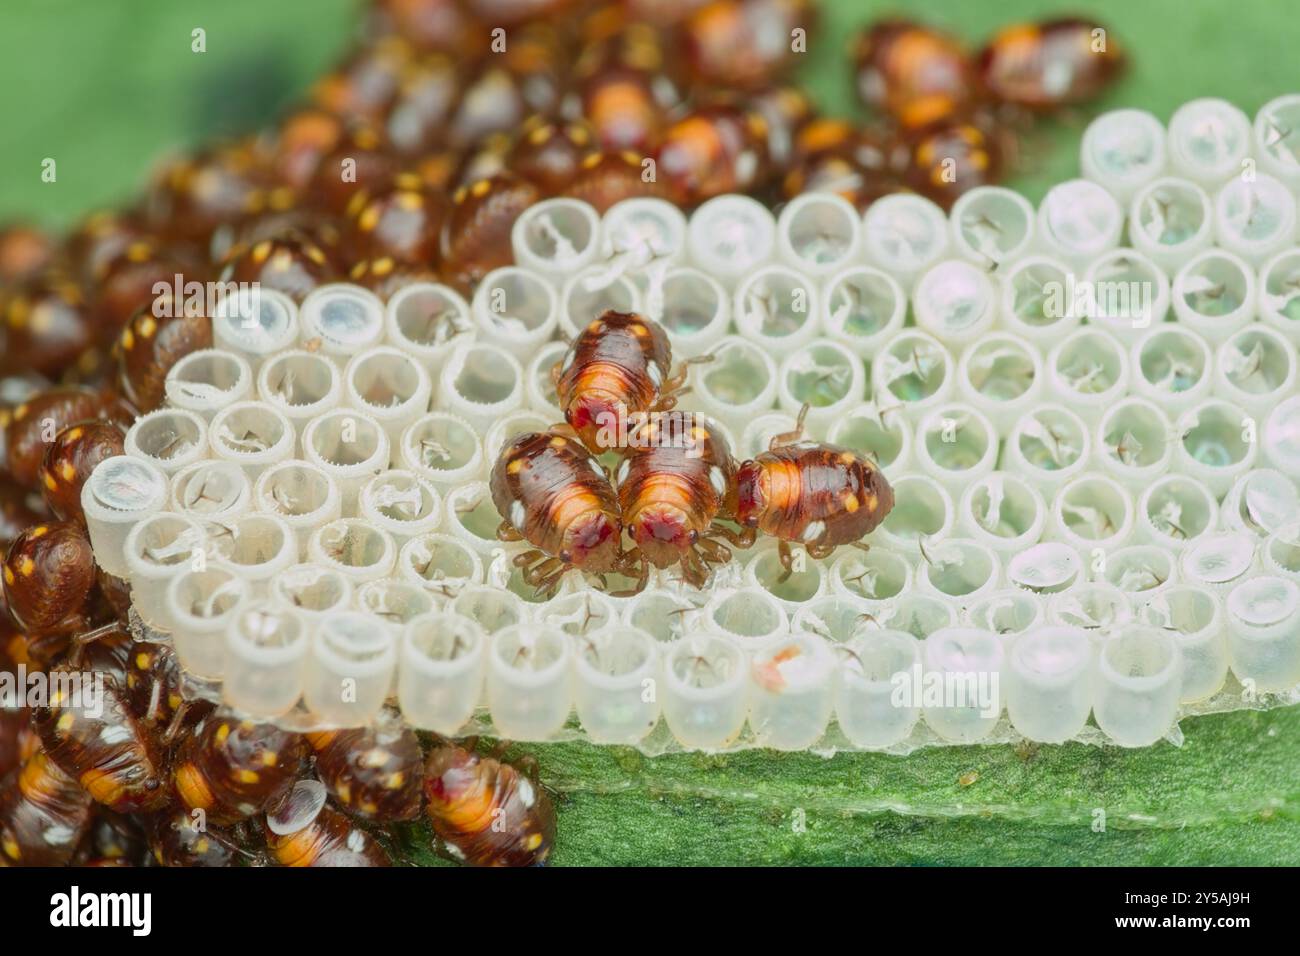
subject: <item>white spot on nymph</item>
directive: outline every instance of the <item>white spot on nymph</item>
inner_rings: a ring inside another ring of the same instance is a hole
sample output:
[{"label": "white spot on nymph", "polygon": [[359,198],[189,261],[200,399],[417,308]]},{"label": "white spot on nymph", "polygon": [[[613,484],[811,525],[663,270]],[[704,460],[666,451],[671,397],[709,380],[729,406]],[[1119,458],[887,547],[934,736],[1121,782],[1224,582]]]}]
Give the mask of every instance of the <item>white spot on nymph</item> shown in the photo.
[{"label": "white spot on nymph", "polygon": [[525,808],[532,808],[535,802],[536,796],[535,791],[530,781],[527,778],[519,777],[518,793],[521,801]]},{"label": "white spot on nymph", "polygon": [[346,841],[346,846],[350,851],[358,853],[364,849],[365,845],[365,836],[362,831],[354,829],[349,834]]},{"label": "white spot on nymph", "polygon": [[526,515],[525,509],[521,501],[515,500],[510,507],[510,521],[517,531],[522,531],[525,523]]},{"label": "white spot on nymph", "polygon": [[719,497],[725,497],[726,491],[726,483],[725,476],[719,467],[715,466],[710,469],[709,478],[711,485]]},{"label": "white spot on nymph", "polygon": [[656,363],[652,362],[648,365],[648,370],[647,374],[655,388],[657,389],[662,385],[663,377],[662,373],[659,367]]},{"label": "white spot on nymph", "polygon": [[71,843],[76,835],[74,829],[61,825],[57,825],[49,827],[43,831],[42,838],[47,845],[54,846],[62,846]]},{"label": "white spot on nymph", "polygon": [[598,461],[594,459],[589,459],[588,463],[590,467],[597,476],[602,479],[606,476],[604,470]]},{"label": "white spot on nymph", "polygon": [[630,472],[631,458],[625,458],[620,465],[617,474],[617,481],[621,484],[626,480]]},{"label": "white spot on nymph", "polygon": [[825,522],[818,520],[810,523],[806,528],[801,538],[802,542],[809,543],[815,541],[821,537],[825,531]]},{"label": "white spot on nymph", "polygon": [[128,727],[124,725],[105,725],[101,730],[99,734],[99,740],[106,744],[113,745],[125,742],[131,739],[131,733]]},{"label": "white spot on nymph", "polygon": [[450,843],[446,843],[446,848],[450,855],[460,860],[464,860],[466,857],[465,853],[457,845]]},{"label": "white spot on nymph", "polygon": [[567,372],[574,362],[576,355],[576,349],[570,348],[566,353],[563,363],[560,370],[561,374],[567,373]]},{"label": "white spot on nymph", "polygon": [[758,164],[758,156],[752,151],[746,150],[738,155],[735,162],[735,170],[738,178],[743,181],[749,180],[753,178],[757,170]]}]

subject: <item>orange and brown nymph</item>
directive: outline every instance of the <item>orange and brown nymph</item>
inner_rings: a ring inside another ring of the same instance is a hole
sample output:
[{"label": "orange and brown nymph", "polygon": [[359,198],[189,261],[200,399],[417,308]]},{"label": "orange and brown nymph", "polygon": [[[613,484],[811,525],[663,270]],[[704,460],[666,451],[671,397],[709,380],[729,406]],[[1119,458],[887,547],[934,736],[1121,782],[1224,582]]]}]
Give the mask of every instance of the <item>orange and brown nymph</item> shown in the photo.
[{"label": "orange and brown nymph", "polygon": [[610,309],[587,325],[576,337],[554,373],[557,395],[566,420],[590,450],[597,453],[623,447],[630,425],[640,413],[671,408],[684,381],[684,370],[671,377],[671,348],[666,332],[657,324],[635,313],[620,313]]},{"label": "orange and brown nymph", "polygon": [[72,859],[90,825],[93,805],[91,797],[74,778],[61,770],[39,746],[21,765],[0,781],[0,867],[12,865],[49,867],[67,865]]},{"label": "orange and brown nymph", "polygon": [[812,558],[825,558],[839,545],[850,544],[860,546],[861,539],[877,527],[895,504],[892,489],[882,473],[862,454],[833,445],[798,441],[798,431],[775,437],[769,450],[742,464],[737,474],[737,521],[743,526],[772,536],[780,540],[782,564],[790,568],[790,542],[802,544]]},{"label": "orange and brown nymph", "polygon": [[266,842],[270,857],[276,865],[299,868],[322,867],[386,867],[392,865],[390,856],[371,834],[355,823],[344,813],[328,805],[321,805],[310,819],[291,832],[278,834],[266,826]]},{"label": "orange and brown nymph", "polygon": [[427,814],[432,828],[451,856],[471,866],[527,866],[544,864],[555,839],[556,817],[553,803],[537,781],[536,764],[526,757],[517,766],[500,759],[500,751],[486,757],[475,752],[472,738],[460,746],[448,742],[434,748],[427,759],[424,781]]},{"label": "orange and brown nymph", "polygon": [[644,586],[650,565],[663,569],[681,564],[685,580],[698,587],[706,581],[710,564],[727,562],[732,554],[716,537],[724,537],[741,546],[752,543],[752,533],[737,535],[714,520],[734,517],[736,506],[736,465],[725,437],[708,422],[688,411],[654,413],[630,435],[627,453],[616,474],[623,525],[635,545],[626,558],[626,569],[639,571],[640,585]]},{"label": "orange and brown nymph", "polygon": [[364,820],[386,823],[414,819],[420,812],[424,757],[414,731],[399,722],[393,712],[385,712],[374,725],[349,729],[308,732],[306,738],[314,753],[317,774],[337,804],[349,813]]},{"label": "orange and brown nymph", "polygon": [[971,106],[978,93],[973,59],[957,39],[941,31],[909,20],[887,19],[878,21],[858,36],[854,41],[855,79],[858,95],[868,107],[888,114],[906,131],[958,116]]},{"label": "orange and brown nymph", "polygon": [[269,723],[254,723],[223,709],[206,717],[179,746],[173,778],[178,803],[189,811],[203,810],[209,823],[234,824],[253,816],[292,787],[301,770],[306,755],[304,740],[299,734],[283,730]]},{"label": "orange and brown nymph", "polygon": [[459,188],[453,193],[451,206],[442,222],[439,246],[439,261],[447,282],[466,294],[470,293],[482,278],[491,270],[512,264],[510,237],[515,221],[523,211],[543,197],[537,186],[510,173],[503,171]]},{"label": "orange and brown nymph", "polygon": [[573,567],[598,575],[616,570],[621,562],[621,524],[614,490],[602,466],[576,439],[553,431],[524,434],[504,447],[493,468],[490,484],[493,501],[504,520],[497,534],[504,540],[526,540],[535,547],[514,557],[516,565],[525,568],[525,581],[540,590],[553,592],[564,573]]},{"label": "orange and brown nymph", "polygon": [[47,706],[34,710],[33,725],[50,760],[79,783],[96,802],[120,813],[150,812],[162,809],[169,801],[164,752],[130,708],[115,679],[106,676],[101,684],[82,690],[76,682],[81,672],[72,664],[63,664],[51,670],[51,687],[55,687]]},{"label": "orange and brown nymph", "polygon": [[1084,103],[1098,96],[1124,72],[1127,56],[1100,23],[1082,18],[1063,17],[1035,23],[1017,23],[1004,28],[987,43],[977,58],[978,80],[984,92],[998,102],[1037,112],[1049,112]]}]

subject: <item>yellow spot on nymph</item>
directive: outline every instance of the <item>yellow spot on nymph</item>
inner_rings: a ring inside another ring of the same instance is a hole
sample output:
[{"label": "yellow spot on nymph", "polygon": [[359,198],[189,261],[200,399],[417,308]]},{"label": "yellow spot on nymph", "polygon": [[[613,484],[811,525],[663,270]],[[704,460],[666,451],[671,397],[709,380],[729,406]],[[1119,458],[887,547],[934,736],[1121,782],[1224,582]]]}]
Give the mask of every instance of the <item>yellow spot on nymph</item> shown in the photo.
[{"label": "yellow spot on nymph", "polygon": [[47,302],[36,307],[33,311],[31,317],[31,326],[34,332],[38,334],[45,334],[51,327],[53,323],[55,314],[53,308]]},{"label": "yellow spot on nymph", "polygon": [[856,496],[852,493],[847,493],[843,499],[843,505],[846,512],[852,513],[859,509],[859,503]]},{"label": "yellow spot on nymph", "polygon": [[475,198],[481,198],[489,192],[491,187],[491,182],[487,179],[481,179],[473,184],[470,188],[471,195]]},{"label": "yellow spot on nymph", "polygon": [[265,767],[275,767],[278,763],[278,754],[273,751],[267,751],[262,754],[261,761]]},{"label": "yellow spot on nymph", "polygon": [[507,474],[517,474],[521,471],[525,464],[525,460],[522,457],[511,460],[507,466]]},{"label": "yellow spot on nymph", "polygon": [[453,195],[453,201],[458,204],[463,203],[467,197],[468,191],[466,187],[462,186],[457,189]]},{"label": "yellow spot on nymph", "polygon": [[411,211],[415,211],[420,209],[423,205],[423,198],[419,193],[407,191],[397,193],[396,202],[400,209]]},{"label": "yellow spot on nymph", "polygon": [[65,733],[73,728],[75,721],[75,714],[71,711],[65,711],[59,718],[56,723],[56,728],[60,731]]},{"label": "yellow spot on nymph", "polygon": [[591,322],[587,328],[587,332],[593,334],[597,333],[603,328],[603,322],[598,319]]},{"label": "yellow spot on nymph", "polygon": [[129,350],[133,349],[135,342],[134,336],[130,328],[126,328],[123,332],[121,341],[124,349]]},{"label": "yellow spot on nymph", "polygon": [[360,209],[365,205],[369,197],[367,191],[363,190],[353,195],[347,204],[345,214],[349,217],[355,217]]},{"label": "yellow spot on nymph", "polygon": [[392,272],[395,267],[395,262],[393,258],[389,257],[383,257],[372,262],[372,270],[375,276],[383,276]]},{"label": "yellow spot on nymph", "polygon": [[47,472],[42,475],[43,483],[48,490],[55,491],[59,487],[55,477]]},{"label": "yellow spot on nymph", "polygon": [[68,441],[77,441],[83,436],[84,430],[82,427],[78,426],[69,430],[66,437]]},{"label": "yellow spot on nymph", "polygon": [[582,168],[588,170],[598,165],[601,160],[601,155],[598,151],[590,154],[582,160],[581,164]]},{"label": "yellow spot on nymph", "polygon": [[643,324],[635,323],[628,327],[629,329],[636,337],[641,338],[646,337],[650,334],[648,329]]},{"label": "yellow spot on nymph", "polygon": [[851,452],[845,451],[840,456],[840,461],[846,465],[852,465],[856,460],[856,456]]},{"label": "yellow spot on nymph", "polygon": [[157,321],[151,316],[145,315],[138,324],[138,331],[141,337],[146,339],[152,337],[157,330]]},{"label": "yellow spot on nymph", "polygon": [[15,576],[11,568],[5,565],[4,572],[4,578],[6,582],[11,585],[15,583]]},{"label": "yellow spot on nymph", "polygon": [[233,772],[233,776],[238,782],[251,785],[257,783],[260,779],[260,775],[255,771],[247,769],[238,769]]},{"label": "yellow spot on nymph", "polygon": [[865,494],[865,505],[869,511],[873,511],[877,509],[878,501],[876,495],[871,493]]},{"label": "yellow spot on nymph", "polygon": [[533,851],[540,847],[543,841],[543,837],[541,833],[534,833],[527,838],[526,847],[528,851]]},{"label": "yellow spot on nymph", "polygon": [[229,725],[223,723],[218,729],[216,733],[216,742],[219,744],[224,744],[229,736],[230,730]]},{"label": "yellow spot on nymph", "polygon": [[19,572],[24,577],[30,576],[34,573],[35,567],[34,561],[29,557],[24,557],[20,563]]},{"label": "yellow spot on nymph", "polygon": [[47,534],[49,529],[48,526],[41,525],[32,529],[29,536],[33,539],[37,539]]},{"label": "yellow spot on nymph", "polygon": [[142,652],[137,654],[135,661],[137,669],[144,671],[149,669],[152,660],[151,655],[145,652]]},{"label": "yellow spot on nymph", "polygon": [[549,441],[550,446],[559,448],[560,447],[564,447],[567,443],[566,439],[561,436],[555,436]]},{"label": "yellow spot on nymph", "polygon": [[534,145],[540,145],[548,141],[553,134],[554,130],[548,126],[540,126],[532,131],[528,138],[530,143]]},{"label": "yellow spot on nymph", "polygon": [[358,219],[358,225],[361,230],[368,232],[374,230],[378,224],[381,216],[381,209],[378,204],[370,204],[362,213]]}]

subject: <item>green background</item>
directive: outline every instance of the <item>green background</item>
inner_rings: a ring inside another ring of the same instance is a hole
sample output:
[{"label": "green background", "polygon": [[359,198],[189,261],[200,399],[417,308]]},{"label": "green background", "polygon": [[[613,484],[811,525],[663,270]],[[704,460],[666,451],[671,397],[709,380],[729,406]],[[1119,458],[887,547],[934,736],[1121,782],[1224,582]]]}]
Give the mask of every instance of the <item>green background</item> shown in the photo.
[{"label": "green background", "polygon": [[[794,863],[1300,864],[1300,707],[1184,720],[1186,743],[1133,752],[1076,745],[1023,749],[1001,746],[935,749],[901,758],[878,755],[683,755],[649,760],[630,750],[566,744],[534,748],[561,810],[555,864]],[[257,127],[293,100],[347,48],[356,26],[355,0],[5,0],[0,6],[0,221],[21,218],[63,225],[95,207],[128,199],[165,152]],[[1187,98],[1225,96],[1250,113],[1273,96],[1300,88],[1300,21],[1284,2],[1206,0],[1102,0],[1061,4],[1028,0],[929,0],[923,16],[976,42],[1009,21],[1071,11],[1095,14],[1132,53],[1132,71],[1103,105],[1147,108],[1163,118]],[[844,47],[853,27],[900,7],[861,0],[824,1],[822,27],[810,40],[804,76],[825,109],[840,113],[854,110]],[[1048,183],[1076,174],[1076,146],[1087,116],[1080,114],[1034,134],[1012,182],[1037,199]],[[40,182],[41,161],[50,156],[58,162],[58,182]],[[191,53],[191,30],[207,32],[207,53]],[[425,833],[409,833],[412,846],[426,843]]]}]

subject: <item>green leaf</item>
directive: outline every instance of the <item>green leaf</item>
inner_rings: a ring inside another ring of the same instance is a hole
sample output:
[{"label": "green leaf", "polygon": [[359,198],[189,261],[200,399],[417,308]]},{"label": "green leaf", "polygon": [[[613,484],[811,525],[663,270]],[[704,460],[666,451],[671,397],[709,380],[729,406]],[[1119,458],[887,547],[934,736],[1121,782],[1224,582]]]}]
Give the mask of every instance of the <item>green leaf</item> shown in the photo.
[{"label": "green leaf", "polygon": [[[1300,864],[1300,707],[1186,718],[1182,748],[1166,743],[1140,750],[1085,745],[937,747],[903,757],[880,754],[840,754],[832,758],[757,750],[725,755],[681,754],[647,758],[631,748],[569,743],[515,748],[537,756],[544,782],[558,798],[559,830],[552,862],[558,865],[626,864],[919,863],[1099,865],[1149,863]],[[416,859],[427,859],[427,834],[414,841]]]}]

